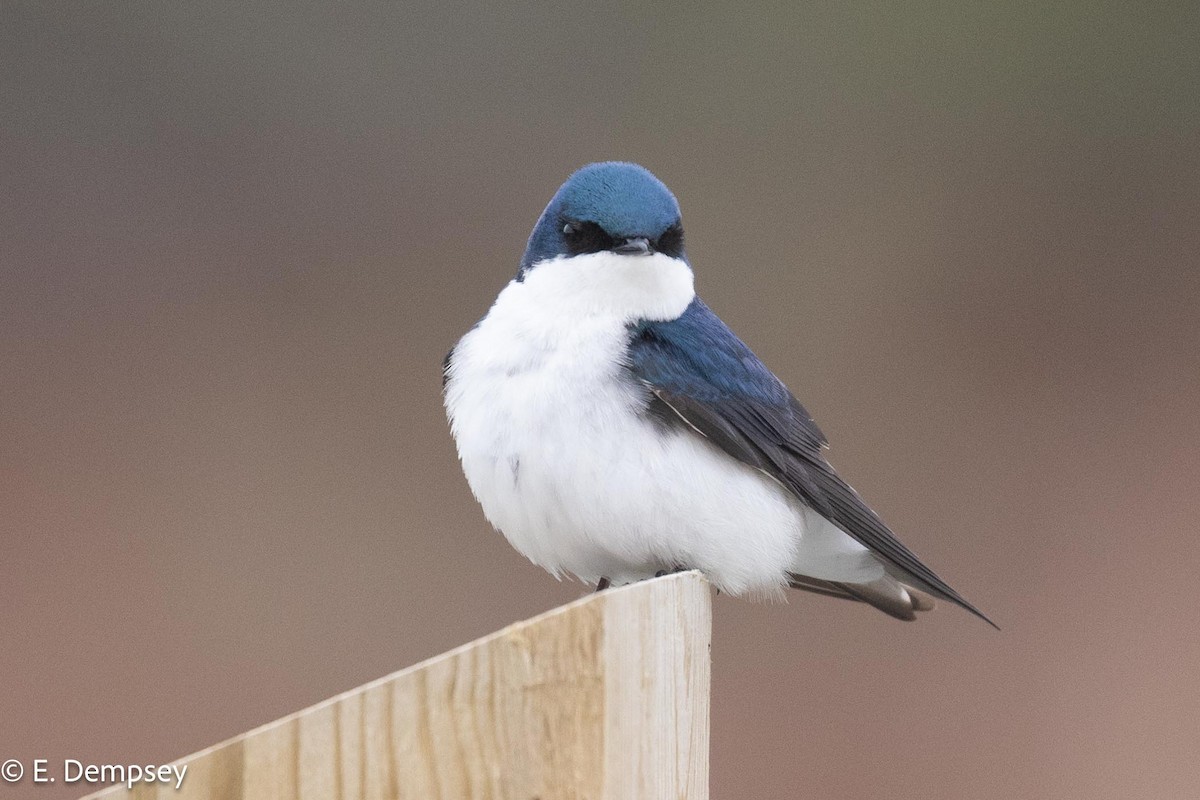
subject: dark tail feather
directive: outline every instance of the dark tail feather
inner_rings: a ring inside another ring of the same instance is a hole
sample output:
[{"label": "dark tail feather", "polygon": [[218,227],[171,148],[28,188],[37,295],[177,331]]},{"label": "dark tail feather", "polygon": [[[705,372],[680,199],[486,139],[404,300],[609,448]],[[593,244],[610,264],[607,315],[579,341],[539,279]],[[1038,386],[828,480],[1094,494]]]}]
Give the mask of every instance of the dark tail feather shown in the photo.
[{"label": "dark tail feather", "polygon": [[790,587],[823,595],[864,602],[895,618],[907,621],[916,620],[916,613],[932,609],[935,604],[931,596],[904,585],[887,575],[869,583],[857,584],[824,580],[791,573],[789,579]]}]

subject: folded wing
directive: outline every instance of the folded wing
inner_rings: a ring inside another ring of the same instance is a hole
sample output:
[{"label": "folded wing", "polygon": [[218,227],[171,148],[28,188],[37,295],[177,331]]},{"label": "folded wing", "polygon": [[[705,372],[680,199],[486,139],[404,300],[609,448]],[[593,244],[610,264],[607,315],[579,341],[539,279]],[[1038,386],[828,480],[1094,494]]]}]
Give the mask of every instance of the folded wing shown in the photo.
[{"label": "folded wing", "polygon": [[732,457],[775,479],[818,515],[867,549],[884,566],[882,575],[848,573],[849,580],[834,580],[827,576],[795,575],[792,584],[797,588],[867,602],[891,615],[906,619],[931,604],[921,592],[952,602],[993,625],[984,615],[918,559],[838,475],[824,456],[826,437],[794,396],[698,297],[678,319],[638,323],[632,326],[628,368],[633,377],[652,391],[651,411],[669,424],[682,425],[704,437]]}]

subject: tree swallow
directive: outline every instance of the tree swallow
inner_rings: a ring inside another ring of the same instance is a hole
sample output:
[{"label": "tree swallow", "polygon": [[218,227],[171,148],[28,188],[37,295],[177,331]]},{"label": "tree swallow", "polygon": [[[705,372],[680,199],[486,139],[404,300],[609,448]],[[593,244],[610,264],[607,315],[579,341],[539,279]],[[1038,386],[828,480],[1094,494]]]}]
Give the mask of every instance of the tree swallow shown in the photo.
[{"label": "tree swallow", "polygon": [[894,617],[909,620],[941,598],[991,621],[919,560],[843,480],[825,458],[826,437],[790,391],[695,294],[677,200],[665,185],[643,166],[609,161],[583,167],[562,184],[536,223],[517,272],[481,321],[457,343],[444,362],[444,401],[465,476],[486,517],[520,553],[558,577],[568,573],[603,588],[682,569],[699,569],[720,590],[733,595],[778,596],[788,587],[867,603]]}]

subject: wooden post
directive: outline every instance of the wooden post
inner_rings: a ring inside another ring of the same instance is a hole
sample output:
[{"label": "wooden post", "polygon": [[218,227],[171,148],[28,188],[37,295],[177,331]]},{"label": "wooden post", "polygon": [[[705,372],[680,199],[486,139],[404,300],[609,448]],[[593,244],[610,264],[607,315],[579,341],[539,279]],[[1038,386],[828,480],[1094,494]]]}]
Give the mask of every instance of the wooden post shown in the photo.
[{"label": "wooden post", "polygon": [[176,762],[189,766],[182,787],[140,784],[130,792],[122,785],[94,794],[91,798],[170,798],[174,800],[650,800],[708,800],[708,776],[711,602],[708,583],[697,572],[688,572],[597,593],[291,715]]}]

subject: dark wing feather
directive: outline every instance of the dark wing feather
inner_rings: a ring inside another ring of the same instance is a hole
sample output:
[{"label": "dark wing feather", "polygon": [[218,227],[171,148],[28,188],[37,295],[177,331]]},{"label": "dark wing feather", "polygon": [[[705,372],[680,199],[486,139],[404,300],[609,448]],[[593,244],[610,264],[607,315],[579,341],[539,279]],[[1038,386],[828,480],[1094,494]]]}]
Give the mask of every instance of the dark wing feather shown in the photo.
[{"label": "dark wing feather", "polygon": [[880,557],[891,574],[906,583],[958,605],[993,625],[990,620],[918,559],[838,475],[822,454],[827,440],[810,415],[793,395],[698,297],[678,319],[664,322],[642,322],[632,326],[628,367],[633,376],[653,392],[652,412],[670,424],[684,423],[732,457],[775,478],[799,498]]},{"label": "dark wing feather", "polygon": [[454,353],[454,347],[445,356],[442,363],[442,385],[443,391],[445,390],[449,377],[450,370]]}]

